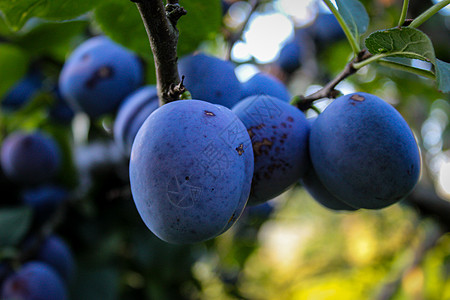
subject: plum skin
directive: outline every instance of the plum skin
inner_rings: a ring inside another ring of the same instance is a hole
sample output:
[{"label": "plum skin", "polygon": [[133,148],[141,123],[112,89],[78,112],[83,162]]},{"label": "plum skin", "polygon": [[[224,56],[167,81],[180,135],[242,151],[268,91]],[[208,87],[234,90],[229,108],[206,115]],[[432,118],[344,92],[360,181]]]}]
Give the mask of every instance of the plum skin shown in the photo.
[{"label": "plum skin", "polygon": [[140,88],[128,95],[123,101],[119,108],[114,124],[114,139],[117,145],[121,148],[123,153],[128,156],[130,155],[132,144],[139,129],[150,114],[159,107],[159,100],[156,86],[152,85],[148,85]]},{"label": "plum skin", "polygon": [[10,180],[25,184],[36,184],[43,183],[49,180],[56,174],[60,167],[61,161],[61,156],[60,151],[55,141],[45,134],[38,131],[31,133],[27,133],[18,131],[11,134],[3,141],[1,152],[1,163],[4,173]]},{"label": "plum skin", "polygon": [[267,95],[275,97],[285,101],[285,102],[289,102],[291,98],[289,91],[281,81],[267,73],[257,73],[252,77],[248,80],[242,84],[241,99],[254,95]]},{"label": "plum skin", "polygon": [[312,126],[310,137],[310,154],[312,163],[320,180],[327,188],[330,193],[351,206],[358,208],[379,209],[390,205],[406,197],[412,190],[419,179],[421,163],[419,149],[411,130],[406,122],[398,112],[390,105],[381,99],[373,95],[360,92],[340,97],[331,103],[319,116]]},{"label": "plum skin", "polygon": [[92,119],[104,114],[113,112],[124,98],[130,93],[140,86],[142,81],[143,73],[140,62],[134,54],[104,36],[97,36],[87,40],[77,47],[66,61],[61,71],[59,79],[59,86],[61,94],[66,101],[77,110],[85,111]]},{"label": "plum skin", "polygon": [[230,62],[211,56],[200,53],[185,56],[179,60],[178,66],[180,76],[185,76],[184,81],[185,86],[191,94],[193,99],[197,99],[224,106],[230,108],[240,100],[241,96],[241,85],[234,72],[234,65]]},{"label": "plum skin", "polygon": [[300,179],[306,172],[309,166],[308,148],[309,125],[304,115],[299,109],[277,98],[265,95],[249,96],[241,101],[231,109],[240,119],[246,127],[252,140],[254,156],[254,172],[252,182],[252,187],[248,203],[250,205],[262,203],[279,195]]},{"label": "plum skin", "polygon": [[67,291],[63,281],[55,271],[53,268],[46,264],[38,261],[30,261],[25,264],[15,273],[6,278],[3,284],[1,294],[1,299],[8,300],[18,299],[31,300],[42,300],[49,299],[60,300],[67,299]]},{"label": "plum skin", "polygon": [[243,124],[228,108],[199,100],[182,100],[166,104],[154,111],[146,120],[139,130],[133,144],[130,160],[130,181],[132,193],[137,209],[148,228],[161,239],[169,243],[180,244],[196,243],[213,238],[225,231],[238,219],[247,202],[253,171],[253,155],[250,138]]}]

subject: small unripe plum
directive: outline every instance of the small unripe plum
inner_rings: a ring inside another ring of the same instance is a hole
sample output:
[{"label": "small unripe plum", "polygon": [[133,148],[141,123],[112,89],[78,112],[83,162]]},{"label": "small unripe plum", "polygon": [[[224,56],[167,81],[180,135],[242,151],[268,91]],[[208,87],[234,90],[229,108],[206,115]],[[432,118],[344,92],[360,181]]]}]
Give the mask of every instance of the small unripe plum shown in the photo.
[{"label": "small unripe plum", "polygon": [[178,66],[180,76],[185,75],[184,84],[191,94],[193,99],[197,99],[224,106],[230,108],[241,99],[241,84],[237,78],[234,71],[234,65],[230,62],[200,53],[186,56],[180,59]]},{"label": "small unripe plum", "polygon": [[104,114],[113,112],[124,98],[141,84],[143,77],[143,72],[139,59],[131,52],[104,36],[98,36],[89,39],[75,49],[65,63],[62,69],[59,80],[59,88],[64,99],[77,109],[83,111],[94,118]]},{"label": "small unripe plum", "polygon": [[390,205],[406,197],[412,190],[418,181],[421,166],[419,149],[412,132],[405,120],[393,107],[381,99],[373,95],[360,92],[340,97],[331,103],[318,117],[312,126],[310,137],[310,154],[312,163],[320,180],[326,187],[329,192],[340,200],[355,208],[379,209]]},{"label": "small unripe plum", "polygon": [[242,84],[242,92],[241,97],[242,99],[253,95],[266,95],[275,97],[285,101],[289,102],[291,98],[289,91],[283,83],[275,77],[269,74],[260,72],[256,74],[248,80]]},{"label": "small unripe plum", "polygon": [[139,129],[150,114],[159,107],[159,100],[156,86],[152,85],[145,86],[138,89],[126,97],[119,108],[117,116],[114,123],[114,138],[117,145],[121,148],[123,153],[129,156],[131,151],[132,144]]},{"label": "small unripe plum", "polygon": [[8,300],[14,300],[18,299],[25,300],[46,300],[50,299],[55,300],[62,300],[67,299],[67,293],[65,285],[63,281],[52,267],[44,263],[36,261],[31,261],[23,265],[16,273],[14,273],[6,278],[3,284],[1,294],[1,299]]},{"label": "small unripe plum", "polygon": [[154,111],[146,120],[139,130],[132,147],[130,162],[130,181],[132,193],[137,209],[148,228],[161,239],[171,243],[182,244],[199,242],[216,237],[230,227],[240,216],[248,198],[253,170],[253,155],[250,139],[244,125],[228,108],[198,100],[181,100],[166,104]]},{"label": "small unripe plum", "polygon": [[1,163],[4,173],[9,179],[19,183],[30,184],[36,184],[43,183],[51,179],[58,171],[61,163],[61,159],[59,149],[55,141],[47,135],[37,131],[33,133],[16,132],[8,136],[3,142],[1,150]]},{"label": "small unripe plum", "polygon": [[278,196],[301,178],[307,170],[309,164],[308,151],[308,145],[309,125],[303,113],[295,107],[277,98],[263,95],[246,97],[231,110],[239,117],[247,129],[252,141],[255,164],[251,191],[249,199],[249,205],[261,203]]}]

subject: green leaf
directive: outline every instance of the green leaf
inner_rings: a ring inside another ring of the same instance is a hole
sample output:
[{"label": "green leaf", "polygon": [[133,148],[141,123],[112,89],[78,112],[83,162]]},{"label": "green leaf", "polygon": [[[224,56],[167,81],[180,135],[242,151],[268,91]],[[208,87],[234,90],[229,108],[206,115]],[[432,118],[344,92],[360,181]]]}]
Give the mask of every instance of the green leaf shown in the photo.
[{"label": "green leaf", "polygon": [[90,0],[66,0],[62,1],[48,0],[17,0],[13,1],[9,0],[0,0],[0,11],[2,11],[7,23],[12,29],[16,31],[22,28],[25,23],[32,17],[38,17],[50,20],[59,21],[72,19],[92,9],[104,0],[98,0],[94,1]]},{"label": "green leaf", "polygon": [[[141,17],[135,4],[130,1],[118,0],[112,0],[100,6],[95,11],[95,19],[103,31],[114,40],[145,57],[150,57],[151,51],[148,38]],[[180,33],[178,45],[178,55],[182,56],[196,50],[200,43],[209,39],[213,39],[220,29],[221,23],[221,5],[219,0],[212,0],[208,1],[198,0],[192,0],[181,3],[188,13],[179,20],[177,27]]]},{"label": "green leaf", "polygon": [[45,22],[35,27],[27,33],[21,34],[14,39],[14,43],[31,52],[30,54],[35,55],[45,54],[64,53],[69,51],[70,43],[75,36],[82,33],[89,23],[85,21],[71,21],[60,23],[50,22]]},{"label": "green leaf", "polygon": [[0,210],[0,247],[13,246],[17,244],[24,236],[27,232],[31,223],[32,216],[32,212],[31,208],[27,207],[20,207],[16,208],[4,208]]},{"label": "green leaf", "polygon": [[438,87],[442,92],[446,93],[450,93],[450,64],[446,62],[436,59],[435,70],[436,68],[437,83]]},{"label": "green leaf", "polygon": [[2,44],[0,42],[0,98],[19,80],[25,75],[28,69],[29,62],[29,58],[27,54],[22,50],[18,47],[6,43]]},{"label": "green leaf", "polygon": [[363,4],[357,0],[335,0],[338,7],[339,13],[340,13],[351,32],[354,37],[357,38],[366,32],[369,25],[369,17],[367,12]]},{"label": "green leaf", "polygon": [[365,41],[365,44],[370,53],[375,54],[383,54],[383,56],[396,56],[422,60],[430,62],[434,64],[435,62],[435,55],[433,46],[428,36],[419,30],[412,28],[403,27],[399,28],[395,28],[373,32]]},{"label": "green leaf", "polygon": [[189,1],[182,1],[181,4],[187,11],[187,15],[182,17],[179,21],[177,27],[180,32],[178,47],[178,55],[181,56],[189,53],[197,49],[201,42],[214,39],[219,31],[220,31],[222,19],[222,12],[221,1],[217,0],[211,0],[207,1],[201,0],[191,0]]},{"label": "green leaf", "polygon": [[439,89],[443,92],[450,93],[450,64],[437,59],[436,59],[433,45],[428,36],[419,30],[407,27],[402,27],[378,31],[371,34],[365,41],[366,46],[370,53],[383,57],[398,57],[423,60],[432,63],[435,69],[436,81]]}]

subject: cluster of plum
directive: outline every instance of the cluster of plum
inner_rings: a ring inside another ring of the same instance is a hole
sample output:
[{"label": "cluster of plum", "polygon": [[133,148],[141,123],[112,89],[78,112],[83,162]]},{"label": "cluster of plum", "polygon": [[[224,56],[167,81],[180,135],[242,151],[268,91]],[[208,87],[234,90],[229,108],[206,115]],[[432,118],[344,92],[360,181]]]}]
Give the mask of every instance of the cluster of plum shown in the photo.
[{"label": "cluster of plum", "polygon": [[[300,182],[318,202],[329,208],[337,210],[375,209],[385,207],[402,199],[411,191],[418,179],[420,171],[420,156],[413,134],[399,113],[387,103],[373,95],[358,93],[342,96],[333,102],[315,120],[307,120],[303,112],[289,103],[291,96],[283,82],[262,71],[243,83],[237,79],[231,62],[203,54],[192,54],[179,59],[179,74],[185,76],[184,84],[194,99],[171,102],[160,107],[156,87],[152,85],[143,86],[143,68],[139,59],[132,53],[102,35],[83,42],[66,61],[60,73],[58,90],[62,98],[75,110],[83,112],[93,119],[116,112],[113,132],[115,142],[129,161],[129,179],[134,202],[144,222],[156,236],[170,243],[194,243],[214,238],[229,229],[241,215],[245,207],[263,204]],[[2,141],[1,164],[5,177],[30,189],[23,198],[43,219],[67,198],[64,191],[56,192],[50,181],[57,174],[60,162],[59,150],[52,139],[41,132],[15,132]],[[39,280],[40,275],[60,269],[62,264],[57,254],[40,254],[24,264],[3,281],[2,298],[20,298],[24,294],[52,288],[56,300],[64,297],[64,283],[58,276],[68,279],[73,268],[66,250],[63,270],[55,272],[54,280]],[[58,260],[56,264],[41,258],[46,256]],[[39,241],[38,248],[46,246],[47,242]],[[66,249],[60,239],[58,249]],[[52,266],[48,270],[42,261]]]},{"label": "cluster of plum", "polygon": [[[15,132],[11,134],[3,141],[1,149],[1,163],[3,175],[13,184],[21,186],[20,202],[28,206],[33,210],[35,227],[40,229],[51,216],[69,197],[69,192],[64,188],[52,182],[61,165],[61,155],[57,144],[53,138],[42,132]],[[28,234],[21,245],[22,254],[18,267],[13,263],[4,261],[0,263],[0,282],[2,282],[1,299],[43,299],[38,297],[48,296],[53,299],[65,299],[67,292],[66,288],[75,272],[75,264],[73,255],[69,247],[63,239],[53,232],[49,234],[39,231]],[[11,267],[16,267],[15,272]]]}]

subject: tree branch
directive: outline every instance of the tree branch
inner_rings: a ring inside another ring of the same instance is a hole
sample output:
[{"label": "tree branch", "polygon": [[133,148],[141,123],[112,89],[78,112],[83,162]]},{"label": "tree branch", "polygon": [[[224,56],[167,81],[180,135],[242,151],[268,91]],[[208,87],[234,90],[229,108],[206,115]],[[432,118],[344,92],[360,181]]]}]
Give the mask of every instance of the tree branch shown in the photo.
[{"label": "tree branch", "polygon": [[248,24],[250,19],[253,14],[257,9],[261,3],[261,0],[250,0],[249,3],[251,7],[250,11],[243,22],[242,23],[240,27],[237,31],[233,33],[229,33],[228,40],[228,46],[226,55],[226,59],[230,61],[232,49],[235,43],[241,39],[244,31]]},{"label": "tree branch", "polygon": [[342,72],[337,75],[337,76],[318,91],[306,97],[302,96],[298,96],[294,98],[291,104],[297,106],[300,110],[305,111],[311,107],[312,103],[316,100],[323,98],[335,98],[340,94],[335,88],[338,84],[346,78],[358,71],[353,65],[362,61],[366,60],[372,56],[367,50],[363,49],[363,50],[359,52],[358,56],[347,64]]},{"label": "tree branch", "polygon": [[161,0],[132,0],[137,6],[146,29],[154,59],[156,72],[158,93],[160,102],[160,105],[177,100],[185,89],[180,84],[180,79],[177,64],[177,46],[179,33],[176,27],[177,22],[181,16],[186,15],[186,10],[179,5],[177,0],[168,0],[165,8]]}]

